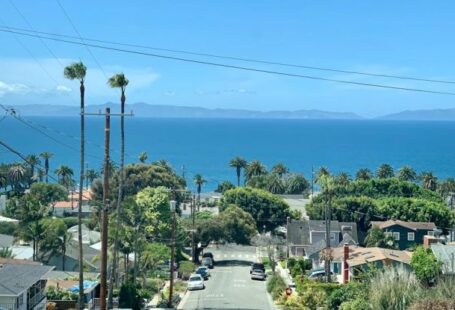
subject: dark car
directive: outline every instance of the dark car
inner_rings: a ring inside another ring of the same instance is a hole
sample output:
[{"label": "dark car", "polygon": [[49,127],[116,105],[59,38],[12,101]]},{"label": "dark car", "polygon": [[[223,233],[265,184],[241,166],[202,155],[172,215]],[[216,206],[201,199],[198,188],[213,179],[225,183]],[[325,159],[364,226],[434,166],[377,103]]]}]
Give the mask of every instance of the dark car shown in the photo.
[{"label": "dark car", "polygon": [[195,273],[200,275],[202,276],[204,280],[208,280],[209,279],[209,275],[205,269],[203,268],[198,268]]},{"label": "dark car", "polygon": [[214,267],[213,260],[209,257],[204,257],[202,260],[202,265],[207,267],[211,269]]},{"label": "dark car", "polygon": [[250,270],[250,274],[252,274],[253,270],[257,270],[255,269],[262,270],[265,274],[265,268],[264,264],[260,263],[253,263]]},{"label": "dark car", "polygon": [[202,257],[205,258],[207,257],[212,259],[213,263],[214,261],[214,257],[212,253],[211,252],[207,252],[205,253],[204,253]]}]

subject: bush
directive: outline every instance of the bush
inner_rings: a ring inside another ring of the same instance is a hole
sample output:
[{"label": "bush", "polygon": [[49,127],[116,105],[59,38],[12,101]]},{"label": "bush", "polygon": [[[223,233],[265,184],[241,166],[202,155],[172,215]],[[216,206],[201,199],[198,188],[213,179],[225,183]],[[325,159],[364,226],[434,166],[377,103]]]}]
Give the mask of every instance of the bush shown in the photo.
[{"label": "bush", "polygon": [[10,236],[14,235],[16,231],[18,226],[16,223],[6,222],[2,222],[0,226],[0,234],[10,235]]},{"label": "bush", "polygon": [[350,301],[342,303],[339,309],[342,310],[371,310],[370,305],[366,300],[365,298],[357,298],[357,299]]},{"label": "bush", "polygon": [[119,294],[119,308],[129,308],[135,310],[140,310],[142,306],[141,297],[139,296],[139,292],[138,288],[131,283],[126,283],[121,286]]},{"label": "bush", "polygon": [[182,279],[188,279],[189,277],[193,272],[195,268],[195,264],[193,262],[189,261],[182,261],[180,264],[179,270],[180,276],[181,274]]},{"label": "bush", "polygon": [[342,303],[355,300],[361,296],[365,300],[365,291],[367,288],[365,284],[353,282],[348,283],[348,284],[340,286],[333,290],[331,292],[328,297],[327,302],[329,309],[338,309]]},{"label": "bush", "polygon": [[287,287],[287,286],[283,279],[279,275],[275,274],[273,274],[269,279],[267,283],[267,291],[271,294],[273,299],[275,300],[279,298],[282,293],[284,292]]},{"label": "bush", "polygon": [[69,228],[77,225],[78,223],[78,218],[76,217],[64,217],[63,220],[66,226],[67,227]]}]

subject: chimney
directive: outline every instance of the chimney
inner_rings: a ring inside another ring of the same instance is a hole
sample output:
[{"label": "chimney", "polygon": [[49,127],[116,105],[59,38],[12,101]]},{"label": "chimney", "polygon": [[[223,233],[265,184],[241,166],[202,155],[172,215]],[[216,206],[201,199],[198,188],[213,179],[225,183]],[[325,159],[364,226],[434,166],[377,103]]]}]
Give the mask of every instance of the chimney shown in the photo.
[{"label": "chimney", "polygon": [[349,282],[349,267],[347,262],[349,258],[349,245],[346,243],[345,242],[343,249],[343,283],[345,284]]},{"label": "chimney", "polygon": [[425,235],[423,238],[423,247],[426,248],[430,248],[431,244],[435,244],[439,242],[440,239],[430,235]]}]

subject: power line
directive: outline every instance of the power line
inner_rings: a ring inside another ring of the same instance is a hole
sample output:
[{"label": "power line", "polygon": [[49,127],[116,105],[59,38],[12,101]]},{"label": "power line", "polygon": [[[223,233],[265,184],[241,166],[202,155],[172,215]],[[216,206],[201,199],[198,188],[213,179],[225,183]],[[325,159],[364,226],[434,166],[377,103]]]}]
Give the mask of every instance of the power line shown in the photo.
[{"label": "power line", "polygon": [[106,73],[89,47],[85,42],[79,31],[77,29],[75,25],[67,12],[59,0],[56,0],[56,1],[58,5],[61,9],[64,14],[71,25],[76,34],[78,35],[83,44],[84,45],[94,61],[101,71],[106,79],[108,79],[108,77]]},{"label": "power line", "polygon": [[275,75],[306,79],[330,82],[353,85],[372,87],[384,89],[388,89],[406,91],[454,96],[455,92],[450,92],[431,90],[428,89],[412,88],[379,84],[350,81],[313,76],[279,71],[260,69],[252,67],[248,67],[233,65],[211,62],[179,57],[145,52],[139,51],[106,46],[97,44],[84,43],[63,39],[48,37],[39,35],[4,29],[0,29],[0,32],[15,33],[24,36],[39,38],[76,45],[84,45],[100,49],[109,50],[124,53],[140,55],[164,59],[211,66],[234,69],[252,72],[263,73]]},{"label": "power line", "polygon": [[[395,79],[419,81],[424,82],[447,84],[455,84],[455,81],[435,79],[421,78],[417,77],[375,73],[350,70],[346,70],[326,67],[313,66],[280,62],[240,57],[197,52],[177,49],[173,49],[143,45],[96,39],[90,38],[83,38],[84,41],[115,45],[138,48],[184,54],[196,56],[208,57],[221,59],[232,60],[262,64],[306,69],[339,73],[352,74],[375,77],[391,78]],[[81,40],[81,38],[73,36],[39,31],[31,31],[24,29],[13,27],[8,28],[19,31],[24,31],[53,36]]]}]

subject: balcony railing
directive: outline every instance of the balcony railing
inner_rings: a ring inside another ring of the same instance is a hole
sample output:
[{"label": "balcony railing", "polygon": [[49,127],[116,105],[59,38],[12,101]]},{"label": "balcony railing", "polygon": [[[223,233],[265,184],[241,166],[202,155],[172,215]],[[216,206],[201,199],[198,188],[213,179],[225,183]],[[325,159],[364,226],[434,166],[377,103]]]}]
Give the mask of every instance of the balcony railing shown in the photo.
[{"label": "balcony railing", "polygon": [[30,310],[42,301],[45,297],[45,295],[43,291],[41,291],[37,293],[32,297],[28,300],[28,305],[27,309]]},{"label": "balcony railing", "polygon": [[19,309],[17,308],[15,303],[0,303],[0,309],[3,310],[14,310]]}]

